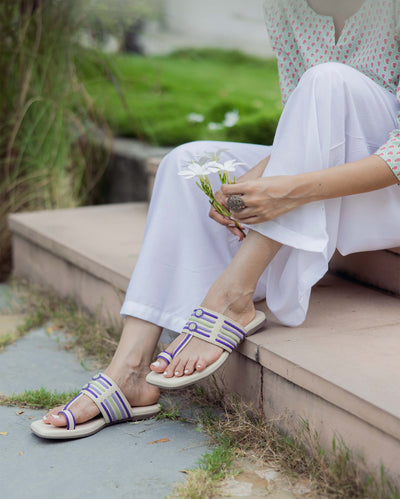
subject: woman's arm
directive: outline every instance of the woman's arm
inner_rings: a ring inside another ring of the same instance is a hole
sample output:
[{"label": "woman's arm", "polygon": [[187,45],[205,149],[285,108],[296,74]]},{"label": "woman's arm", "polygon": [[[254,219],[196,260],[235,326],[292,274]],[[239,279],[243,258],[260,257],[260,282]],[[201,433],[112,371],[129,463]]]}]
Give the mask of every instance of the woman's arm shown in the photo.
[{"label": "woman's arm", "polygon": [[375,154],[361,160],[318,171],[295,175],[268,177],[261,178],[229,185],[223,185],[221,189],[225,197],[224,202],[226,203],[227,196],[234,194],[242,195],[246,208],[234,214],[234,218],[243,223],[250,224],[260,223],[274,219],[279,216],[303,205],[311,202],[362,193],[384,188],[396,184],[398,180],[386,162],[380,157]]}]

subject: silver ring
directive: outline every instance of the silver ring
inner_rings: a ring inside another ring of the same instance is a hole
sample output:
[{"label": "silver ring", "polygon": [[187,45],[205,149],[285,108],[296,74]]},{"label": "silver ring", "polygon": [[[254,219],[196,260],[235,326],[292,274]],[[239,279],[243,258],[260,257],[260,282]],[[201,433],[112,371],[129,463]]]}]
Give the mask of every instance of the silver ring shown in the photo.
[{"label": "silver ring", "polygon": [[246,207],[243,201],[242,196],[238,195],[230,195],[228,198],[227,202],[227,206],[229,210],[233,212],[242,210]]}]

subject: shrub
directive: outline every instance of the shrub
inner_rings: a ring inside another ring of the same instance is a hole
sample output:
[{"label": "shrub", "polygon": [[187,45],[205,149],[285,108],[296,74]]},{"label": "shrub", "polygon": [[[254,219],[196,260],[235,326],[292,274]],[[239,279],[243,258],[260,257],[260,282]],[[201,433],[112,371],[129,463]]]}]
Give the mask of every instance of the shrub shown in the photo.
[{"label": "shrub", "polygon": [[19,0],[12,2],[0,2],[0,31],[2,35],[2,48],[0,52],[0,97],[0,266],[10,259],[10,236],[6,224],[7,214],[15,211],[49,208],[67,207],[86,201],[101,172],[101,156],[90,137],[94,135],[94,122],[100,122],[100,117],[94,111],[91,101],[76,74],[75,65],[82,52],[75,42],[79,27],[80,9],[79,0],[60,1],[56,0]]}]

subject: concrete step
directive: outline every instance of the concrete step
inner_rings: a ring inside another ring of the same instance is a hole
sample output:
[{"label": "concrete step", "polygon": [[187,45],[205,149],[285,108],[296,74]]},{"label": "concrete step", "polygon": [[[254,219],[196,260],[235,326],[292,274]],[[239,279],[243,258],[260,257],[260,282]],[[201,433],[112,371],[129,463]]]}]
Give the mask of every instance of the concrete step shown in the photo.
[{"label": "concrete step", "polygon": [[336,253],[330,264],[331,270],[359,281],[390,292],[400,296],[400,248],[393,248],[391,249],[359,253],[343,256],[338,253]]},{"label": "concrete step", "polygon": [[[322,444],[329,449],[334,435],[340,435],[349,447],[363,455],[367,463],[377,469],[381,463],[400,481],[400,398],[397,393],[400,382],[400,306],[397,298],[329,274],[314,289],[307,321],[298,328],[288,328],[279,324],[270,314],[267,328],[249,338],[229,360],[218,375],[218,383],[225,391],[239,393],[253,406],[262,408],[268,417],[285,413],[289,416],[281,422],[288,431],[293,431],[299,417],[305,419],[319,434]],[[13,233],[14,273],[52,287],[62,296],[71,296],[88,309],[101,314],[106,321],[118,321],[120,305],[140,249],[147,209],[144,203],[124,204],[19,214],[10,216],[10,227]]]}]

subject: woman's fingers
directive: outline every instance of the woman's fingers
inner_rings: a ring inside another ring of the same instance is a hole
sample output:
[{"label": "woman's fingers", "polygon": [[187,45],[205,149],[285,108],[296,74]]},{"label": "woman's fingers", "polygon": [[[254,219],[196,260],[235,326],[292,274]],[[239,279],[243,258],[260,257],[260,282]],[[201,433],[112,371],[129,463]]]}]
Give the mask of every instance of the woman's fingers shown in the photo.
[{"label": "woman's fingers", "polygon": [[231,195],[242,195],[246,192],[247,188],[247,182],[241,182],[243,183],[227,184],[223,184],[221,187],[221,191],[225,199]]},{"label": "woman's fingers", "polygon": [[242,241],[244,237],[242,231],[237,227],[236,226],[234,221],[224,216],[219,213],[213,208],[211,208],[209,213],[209,217],[218,223],[224,226],[241,241]]},{"label": "woman's fingers", "polygon": [[234,223],[233,221],[219,213],[213,208],[211,208],[209,212],[209,217],[218,223],[225,226],[230,226],[228,225]]}]

